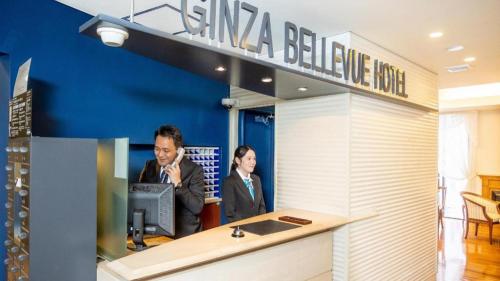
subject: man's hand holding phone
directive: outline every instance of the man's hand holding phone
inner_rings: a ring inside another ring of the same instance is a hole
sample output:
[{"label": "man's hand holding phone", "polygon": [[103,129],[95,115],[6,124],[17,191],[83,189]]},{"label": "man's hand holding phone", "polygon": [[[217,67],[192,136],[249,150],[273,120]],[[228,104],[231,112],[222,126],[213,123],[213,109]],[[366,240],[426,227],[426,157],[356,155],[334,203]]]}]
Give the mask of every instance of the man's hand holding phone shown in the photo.
[{"label": "man's hand holding phone", "polygon": [[184,155],[185,151],[182,147],[181,147],[177,149],[177,155],[172,164],[167,165],[165,168],[168,175],[171,181],[174,185],[176,188],[181,187],[182,187],[181,183],[181,173],[179,165]]},{"label": "man's hand holding phone", "polygon": [[181,171],[178,164],[174,164],[176,165],[167,165],[165,168],[166,172],[168,175],[171,181],[174,185],[175,187],[179,187],[179,186],[181,182]]}]

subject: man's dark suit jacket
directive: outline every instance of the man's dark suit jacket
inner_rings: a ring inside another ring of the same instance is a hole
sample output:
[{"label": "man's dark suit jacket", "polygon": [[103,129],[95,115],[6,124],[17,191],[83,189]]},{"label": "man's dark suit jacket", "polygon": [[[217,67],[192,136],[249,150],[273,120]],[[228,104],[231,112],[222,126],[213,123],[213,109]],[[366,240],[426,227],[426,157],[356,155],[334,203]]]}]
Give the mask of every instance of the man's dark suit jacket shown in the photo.
[{"label": "man's dark suit jacket", "polygon": [[266,213],[265,203],[264,201],[260,179],[257,175],[251,174],[252,183],[254,190],[255,200],[253,200],[248,189],[245,185],[242,179],[236,170],[233,170],[228,177],[225,178],[222,186],[223,196],[223,202],[226,216],[229,222],[235,221]]},{"label": "man's dark suit jacket", "polygon": [[[175,195],[175,239],[179,238],[201,231],[201,224],[199,216],[204,206],[204,178],[203,169],[198,165],[184,157],[180,164],[182,187],[176,188]],[[156,160],[148,160],[145,165],[140,177],[139,182],[144,183],[159,183],[160,166],[158,165]]]}]

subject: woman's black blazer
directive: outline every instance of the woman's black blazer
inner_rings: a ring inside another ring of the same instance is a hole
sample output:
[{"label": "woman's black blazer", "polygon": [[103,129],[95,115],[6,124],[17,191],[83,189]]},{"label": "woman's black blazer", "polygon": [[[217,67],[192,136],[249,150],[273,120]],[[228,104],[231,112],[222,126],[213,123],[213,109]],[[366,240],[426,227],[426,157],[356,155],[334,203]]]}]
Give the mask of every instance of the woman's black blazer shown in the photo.
[{"label": "woman's black blazer", "polygon": [[235,221],[266,213],[265,204],[263,196],[261,183],[260,179],[257,175],[251,174],[252,184],[254,188],[254,194],[255,198],[253,201],[248,189],[245,185],[242,179],[236,170],[234,170],[224,179],[222,187],[223,202],[226,216],[229,222]]}]

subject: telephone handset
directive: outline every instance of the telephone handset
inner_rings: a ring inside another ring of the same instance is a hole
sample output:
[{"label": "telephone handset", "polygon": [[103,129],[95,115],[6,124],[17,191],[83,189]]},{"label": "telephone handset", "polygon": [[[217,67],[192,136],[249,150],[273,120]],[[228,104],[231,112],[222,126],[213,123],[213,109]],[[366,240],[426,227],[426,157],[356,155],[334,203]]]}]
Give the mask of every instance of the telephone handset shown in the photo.
[{"label": "telephone handset", "polygon": [[181,147],[180,146],[177,150],[177,155],[172,164],[169,165],[172,167],[174,167],[179,164],[183,157],[185,152],[185,149]]}]

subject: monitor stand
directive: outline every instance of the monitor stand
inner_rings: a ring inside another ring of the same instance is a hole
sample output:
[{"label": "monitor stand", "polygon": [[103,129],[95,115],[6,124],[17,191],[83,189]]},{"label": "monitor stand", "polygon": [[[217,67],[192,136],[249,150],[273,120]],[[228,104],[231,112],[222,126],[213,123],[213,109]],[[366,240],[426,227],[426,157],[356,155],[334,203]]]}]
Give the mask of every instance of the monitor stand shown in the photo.
[{"label": "monitor stand", "polygon": [[132,239],[135,246],[135,248],[130,248],[131,250],[136,251],[140,251],[144,250],[148,248],[144,241],[144,223],[145,211],[142,209],[137,209],[139,210],[134,210],[133,215],[132,235]]}]

